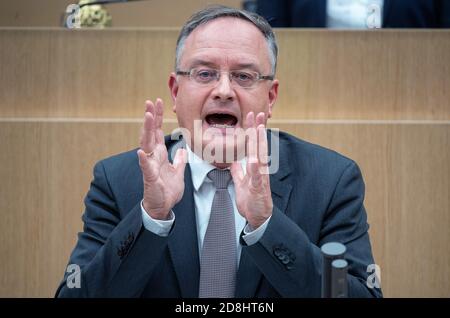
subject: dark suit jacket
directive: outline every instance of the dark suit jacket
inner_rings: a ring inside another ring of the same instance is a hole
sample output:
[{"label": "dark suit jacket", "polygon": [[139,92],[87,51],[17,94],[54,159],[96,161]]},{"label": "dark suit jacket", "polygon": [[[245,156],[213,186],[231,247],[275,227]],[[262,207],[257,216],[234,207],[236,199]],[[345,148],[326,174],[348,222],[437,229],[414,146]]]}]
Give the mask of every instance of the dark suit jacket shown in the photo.
[{"label": "dark suit jacket", "polygon": [[[264,234],[258,243],[250,246],[243,246],[237,278],[236,297],[320,297],[322,259],[319,247],[326,242],[335,241],[345,244],[347,248],[346,258],[349,263],[349,297],[381,296],[381,290],[366,288],[367,266],[374,263],[369,240],[366,213],[363,205],[364,185],[360,171],[355,162],[327,149],[305,142],[285,133],[279,132],[280,168],[276,174],[269,176],[274,204],[273,214]],[[193,193],[190,168],[185,169],[185,190],[181,201],[172,208],[177,218],[168,237],[157,236],[143,227],[140,203],[143,196],[142,176],[135,150],[100,161],[94,168],[94,178],[85,200],[86,209],[83,216],[84,230],[79,236],[77,244],[70,257],[69,264],[78,264],[81,268],[81,288],[68,288],[64,279],[56,294],[61,297],[198,297],[199,277],[199,259]],[[171,148],[180,144],[166,138],[166,144],[171,154]]]},{"label": "dark suit jacket", "polygon": [[[450,28],[450,1],[446,0],[385,0],[383,10],[383,28]],[[273,27],[326,27],[326,6],[327,0],[282,0],[278,1],[268,0],[258,0],[258,7],[257,12],[268,20]]]}]

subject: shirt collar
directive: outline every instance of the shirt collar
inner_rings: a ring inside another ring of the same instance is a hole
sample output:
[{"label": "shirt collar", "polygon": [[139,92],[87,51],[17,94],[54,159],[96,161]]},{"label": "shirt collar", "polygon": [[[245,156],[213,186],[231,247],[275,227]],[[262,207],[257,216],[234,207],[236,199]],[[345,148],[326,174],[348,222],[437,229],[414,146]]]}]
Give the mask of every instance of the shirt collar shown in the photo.
[{"label": "shirt collar", "polygon": [[[186,148],[188,156],[188,161],[191,171],[191,175],[193,184],[195,191],[199,191],[200,188],[205,181],[205,179],[210,180],[206,178],[208,173],[212,170],[216,168],[216,167],[198,157],[190,148],[186,143]],[[244,158],[239,161],[242,167],[245,176],[246,170],[246,158]]]}]

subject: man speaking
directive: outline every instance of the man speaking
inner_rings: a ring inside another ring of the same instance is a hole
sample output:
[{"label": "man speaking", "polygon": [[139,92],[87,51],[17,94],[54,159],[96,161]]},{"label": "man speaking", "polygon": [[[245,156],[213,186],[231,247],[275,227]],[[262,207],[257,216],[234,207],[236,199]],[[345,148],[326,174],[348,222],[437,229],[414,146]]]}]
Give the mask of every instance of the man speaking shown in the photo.
[{"label": "man speaking", "polygon": [[363,203],[364,185],[360,171],[355,162],[334,152],[301,140],[282,132],[274,134],[265,127],[271,117],[278,94],[279,83],[275,76],[277,60],[277,43],[272,29],[262,17],[240,10],[219,6],[208,8],[194,14],[181,30],[177,43],[175,70],[169,77],[169,89],[182,136],[164,136],[162,132],[163,114],[163,100],[147,101],[140,140],[140,148],[102,160],[94,167],[94,178],[85,200],[84,228],[68,262],[81,268],[80,285],[75,287],[67,283],[67,274],[57,290],[57,297],[201,297],[205,298],[258,297],[321,297],[322,260],[320,246],[331,241],[343,243],[347,249],[345,256],[348,263],[348,296],[353,297],[382,296],[379,289],[366,287],[367,267],[374,263],[368,233],[367,218]]}]

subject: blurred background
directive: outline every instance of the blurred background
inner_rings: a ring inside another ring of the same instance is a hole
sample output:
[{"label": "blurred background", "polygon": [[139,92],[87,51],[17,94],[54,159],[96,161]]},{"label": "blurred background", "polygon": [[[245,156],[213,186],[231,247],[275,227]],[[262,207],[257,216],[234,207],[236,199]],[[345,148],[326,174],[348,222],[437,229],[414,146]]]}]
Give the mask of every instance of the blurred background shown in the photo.
[{"label": "blurred background", "polygon": [[[178,27],[182,25],[192,13],[208,5],[219,3],[229,6],[236,7],[241,7],[242,0],[224,0],[220,1],[202,0],[146,0],[142,1],[131,1],[106,5],[102,5],[104,9],[113,17],[111,26],[118,27]],[[41,27],[58,27],[64,24],[63,19],[67,6],[79,2],[72,0],[13,0],[15,1],[2,0],[0,3],[0,26]]]},{"label": "blurred background", "polygon": [[98,18],[103,22],[108,19],[108,26],[119,27],[174,27],[181,26],[192,13],[208,5],[217,4],[241,8],[261,14],[275,27],[338,28],[356,29],[379,28],[450,28],[450,2],[446,0],[276,0],[223,0],[219,1],[203,0],[84,0],[77,1],[65,0],[17,0],[13,1],[3,0],[0,4],[0,26],[29,27],[56,27],[64,25],[65,11],[70,4],[86,5],[90,3],[97,3],[105,5],[86,6],[83,10],[83,24],[90,18]]}]

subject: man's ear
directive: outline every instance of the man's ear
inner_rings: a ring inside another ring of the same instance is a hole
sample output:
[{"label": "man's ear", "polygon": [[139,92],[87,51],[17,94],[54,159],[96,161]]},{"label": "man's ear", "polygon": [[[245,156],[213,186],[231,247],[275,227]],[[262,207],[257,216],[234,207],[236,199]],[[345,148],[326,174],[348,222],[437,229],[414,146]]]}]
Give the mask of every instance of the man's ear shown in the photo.
[{"label": "man's ear", "polygon": [[170,90],[173,103],[173,112],[176,113],[176,100],[178,92],[178,85],[176,77],[176,74],[172,72],[170,75],[168,85]]},{"label": "man's ear", "polygon": [[272,118],[272,114],[273,108],[277,99],[278,93],[279,82],[276,78],[272,83],[272,85],[269,91],[269,101],[268,118]]}]

